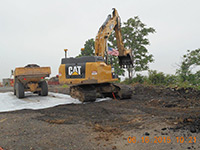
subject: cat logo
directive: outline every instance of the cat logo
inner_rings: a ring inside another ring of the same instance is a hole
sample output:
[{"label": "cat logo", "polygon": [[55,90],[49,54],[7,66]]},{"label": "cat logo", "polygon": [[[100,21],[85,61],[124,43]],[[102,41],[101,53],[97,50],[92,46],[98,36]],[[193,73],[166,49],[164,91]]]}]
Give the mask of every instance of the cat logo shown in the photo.
[{"label": "cat logo", "polygon": [[68,69],[68,74],[71,75],[81,75],[81,66],[69,66]]}]

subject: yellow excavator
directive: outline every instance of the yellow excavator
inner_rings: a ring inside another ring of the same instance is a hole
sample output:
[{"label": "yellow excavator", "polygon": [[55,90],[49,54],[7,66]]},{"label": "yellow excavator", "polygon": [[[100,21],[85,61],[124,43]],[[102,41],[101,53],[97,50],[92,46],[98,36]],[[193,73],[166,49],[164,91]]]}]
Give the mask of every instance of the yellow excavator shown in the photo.
[{"label": "yellow excavator", "polygon": [[112,97],[122,99],[129,99],[132,93],[131,89],[125,85],[114,84],[113,82],[118,80],[117,76],[114,72],[111,64],[108,64],[108,46],[107,42],[108,38],[113,31],[115,31],[116,39],[117,41],[119,65],[123,68],[128,68],[133,67],[133,62],[132,58],[131,51],[125,49],[122,39],[121,30],[121,25],[120,18],[116,9],[113,9],[112,15],[108,15],[108,17],[99,30],[95,40],[95,56],[85,56],[77,58],[64,58],[61,60],[61,64],[59,68],[59,80],[60,84],[71,84],[70,89],[70,96],[76,98],[83,102],[95,101],[97,97]]}]

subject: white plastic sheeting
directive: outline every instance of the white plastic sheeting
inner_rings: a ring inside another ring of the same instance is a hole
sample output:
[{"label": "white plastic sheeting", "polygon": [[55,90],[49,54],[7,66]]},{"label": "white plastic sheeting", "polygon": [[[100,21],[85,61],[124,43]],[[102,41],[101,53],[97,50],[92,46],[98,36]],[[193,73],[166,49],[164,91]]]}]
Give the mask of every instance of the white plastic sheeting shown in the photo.
[{"label": "white plastic sheeting", "polygon": [[[49,92],[49,95],[44,97],[36,95],[37,94],[27,93],[25,94],[25,98],[21,99],[18,99],[14,94],[13,96],[13,92],[8,92],[6,93],[0,93],[0,112],[5,112],[18,110],[25,109],[32,109],[34,110],[47,108],[52,107],[63,104],[81,104],[81,102],[79,100],[72,98],[68,95],[63,94],[53,93]],[[104,101],[105,100],[109,100],[109,98],[105,98],[103,99],[97,99],[96,102]]]}]

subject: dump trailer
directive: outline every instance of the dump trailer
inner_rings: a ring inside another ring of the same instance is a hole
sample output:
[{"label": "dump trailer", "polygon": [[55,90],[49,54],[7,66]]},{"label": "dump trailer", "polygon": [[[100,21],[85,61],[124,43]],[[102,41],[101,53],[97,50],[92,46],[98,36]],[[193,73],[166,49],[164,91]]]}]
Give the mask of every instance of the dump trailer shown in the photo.
[{"label": "dump trailer", "polygon": [[49,77],[50,73],[51,75],[51,71],[50,67],[41,67],[35,64],[30,64],[24,67],[20,67],[16,68],[13,75],[14,75],[14,95],[15,95],[19,98],[23,98],[26,91],[30,91],[31,92],[36,93],[42,96],[47,96],[48,94],[48,86],[46,80],[45,82],[45,77]]}]

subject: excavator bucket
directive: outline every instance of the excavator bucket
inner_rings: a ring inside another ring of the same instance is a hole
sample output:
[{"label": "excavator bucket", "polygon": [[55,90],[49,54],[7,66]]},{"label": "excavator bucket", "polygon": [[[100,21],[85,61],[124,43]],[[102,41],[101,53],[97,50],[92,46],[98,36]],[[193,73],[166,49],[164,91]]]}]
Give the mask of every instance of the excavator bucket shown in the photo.
[{"label": "excavator bucket", "polygon": [[125,55],[127,56],[118,56],[119,60],[119,63],[120,67],[125,68],[133,68],[133,59],[131,55],[129,54]]}]

